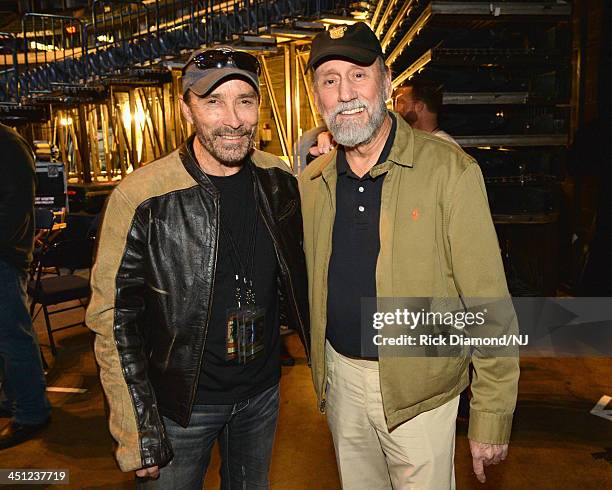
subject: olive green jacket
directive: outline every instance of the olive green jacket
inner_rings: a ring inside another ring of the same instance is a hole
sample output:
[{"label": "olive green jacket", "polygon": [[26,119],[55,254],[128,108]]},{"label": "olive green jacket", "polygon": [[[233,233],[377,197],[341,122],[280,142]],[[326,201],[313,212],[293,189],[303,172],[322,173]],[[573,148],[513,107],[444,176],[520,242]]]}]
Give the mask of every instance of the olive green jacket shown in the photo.
[{"label": "olive green jacket", "polygon": [[[397,114],[398,123],[394,143],[387,160],[370,170],[372,177],[386,172],[382,190],[380,222],[380,250],[377,263],[376,284],[378,297],[488,298],[509,298],[502,262],[481,172],[476,162],[458,147],[429,134],[413,129]],[[325,350],[328,267],[331,254],[337,182],[336,155],[335,150],[311,162],[299,179],[304,227],[304,246],[308,270],[312,351],[312,375],[321,410],[324,410],[326,387]],[[459,356],[442,358],[380,356],[379,362],[381,390],[387,425],[391,429],[423,412],[437,407],[457,396],[468,384],[469,358]],[[517,357],[473,358],[474,372],[468,437],[475,441],[497,444],[508,443],[517,394],[519,365]],[[497,331],[513,334],[519,333],[513,308],[498,320]]]}]

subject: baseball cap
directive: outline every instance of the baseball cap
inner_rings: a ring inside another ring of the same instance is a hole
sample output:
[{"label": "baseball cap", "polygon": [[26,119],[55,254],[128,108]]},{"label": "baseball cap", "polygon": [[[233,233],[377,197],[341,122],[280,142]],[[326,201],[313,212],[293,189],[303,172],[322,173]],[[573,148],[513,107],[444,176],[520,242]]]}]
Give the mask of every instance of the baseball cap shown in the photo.
[{"label": "baseball cap", "polygon": [[312,42],[309,60],[306,69],[315,69],[319,64],[328,59],[333,58],[347,59],[358,64],[369,65],[373,63],[377,57],[383,56],[382,48],[378,39],[368,25],[363,22],[358,22],[352,25],[337,25],[317,34]]},{"label": "baseball cap", "polygon": [[182,90],[183,96],[189,89],[200,96],[205,96],[220,82],[227,78],[242,78],[253,86],[259,94],[259,76],[260,66],[257,58],[248,53],[227,47],[212,48],[197,50],[192,54],[183,68],[182,81]]}]

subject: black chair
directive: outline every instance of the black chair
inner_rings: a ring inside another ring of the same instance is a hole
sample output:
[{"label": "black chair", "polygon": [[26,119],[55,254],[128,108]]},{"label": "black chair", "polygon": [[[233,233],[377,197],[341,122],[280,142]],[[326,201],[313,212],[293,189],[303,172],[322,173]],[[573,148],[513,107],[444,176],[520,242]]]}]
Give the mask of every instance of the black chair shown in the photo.
[{"label": "black chair", "polygon": [[[34,311],[37,304],[42,305],[36,315],[42,310],[44,314],[46,326],[53,355],[57,355],[57,351],[53,336],[54,332],[81,325],[85,325],[84,320],[57,328],[52,328],[50,316],[59,313],[79,308],[86,308],[90,292],[89,279],[73,273],[77,270],[90,270],[92,265],[95,239],[91,237],[86,238],[58,241],[49,245],[39,258],[36,271],[36,276],[33,280],[29,281],[28,292],[32,300],[30,312],[35,319]],[[79,305],[49,311],[48,306],[57,305],[78,299]],[[55,276],[47,276],[43,273],[46,268],[56,268],[61,271],[69,270],[68,274],[62,274]]]},{"label": "black chair", "polygon": [[[56,222],[54,213],[51,210],[42,208],[35,208],[35,224],[36,234],[35,245],[33,253],[33,260],[30,269],[30,279],[34,279],[36,274],[40,258],[53,242],[62,234],[63,229],[53,231]],[[56,273],[59,275],[59,270],[55,268]]]},{"label": "black chair", "polygon": [[[35,244],[35,248],[33,254],[33,259],[29,275],[29,279],[32,280],[36,277],[36,273],[40,257],[49,245],[49,237],[53,227],[55,219],[52,210],[41,208],[35,208],[35,227],[37,232],[41,231],[45,232],[40,242]],[[41,359],[45,370],[49,367],[41,348],[40,350]]]}]

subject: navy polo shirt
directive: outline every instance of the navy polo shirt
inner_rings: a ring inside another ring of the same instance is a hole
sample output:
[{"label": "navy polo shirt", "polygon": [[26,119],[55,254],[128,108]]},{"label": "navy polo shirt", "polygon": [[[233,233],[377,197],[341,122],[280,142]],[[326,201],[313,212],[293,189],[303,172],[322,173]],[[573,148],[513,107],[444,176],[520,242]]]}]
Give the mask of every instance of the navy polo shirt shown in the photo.
[{"label": "navy polo shirt", "polygon": [[[385,173],[374,178],[368,173],[360,178],[353,172],[348,164],[343,146],[338,146],[336,163],[338,176],[336,187],[336,211],[332,239],[332,252],[329,265],[328,277],[327,324],[326,334],[327,338],[337,352],[347,356],[362,357],[361,340],[361,298],[376,297],[376,266],[380,248],[379,225],[382,187]],[[389,113],[392,120],[392,127],[385,145],[376,165],[384,163],[387,159],[394,141],[397,123],[393,114]]]}]

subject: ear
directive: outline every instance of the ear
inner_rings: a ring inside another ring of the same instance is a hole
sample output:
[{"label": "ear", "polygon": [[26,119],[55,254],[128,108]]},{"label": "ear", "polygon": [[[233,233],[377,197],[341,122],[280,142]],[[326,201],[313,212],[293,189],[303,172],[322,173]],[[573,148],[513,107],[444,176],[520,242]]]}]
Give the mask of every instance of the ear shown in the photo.
[{"label": "ear", "polygon": [[385,87],[385,99],[386,101],[390,99],[391,98],[393,94],[392,79],[392,75],[391,70],[389,66],[385,65],[385,73],[383,81],[383,83]]},{"label": "ear", "polygon": [[179,96],[181,111],[185,120],[191,124],[193,124],[193,118],[190,107],[189,106],[185,101],[182,95]]},{"label": "ear", "polygon": [[316,107],[318,112],[321,113],[320,104],[319,106],[320,101],[318,93],[319,92],[315,89],[313,89],[313,96],[315,107]]},{"label": "ear", "polygon": [[422,101],[415,101],[414,106],[415,112],[419,112],[419,113],[424,111],[426,107],[424,102]]},{"label": "ear", "polygon": [[393,94],[393,89],[391,79],[389,75],[385,81],[385,89],[386,91],[385,96],[386,94],[385,100],[388,100],[392,98]]}]

